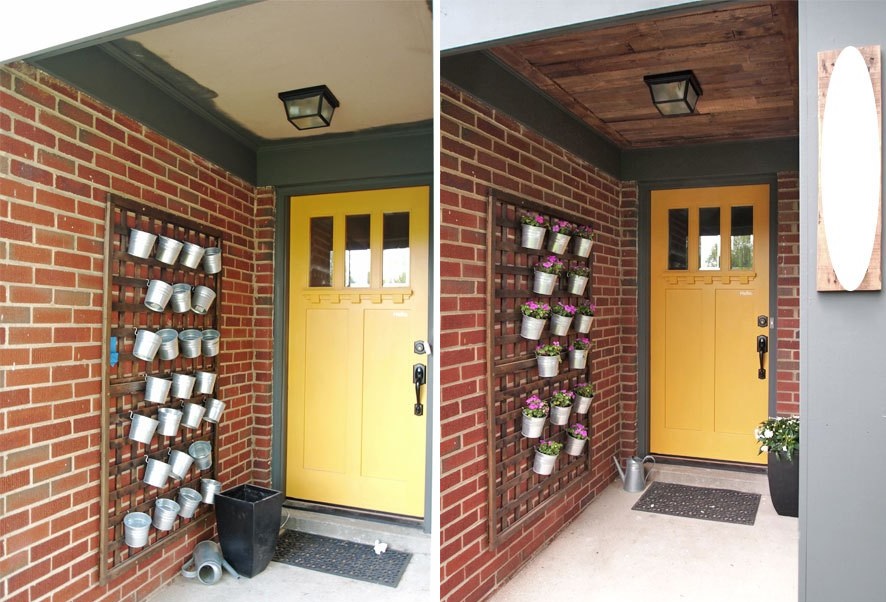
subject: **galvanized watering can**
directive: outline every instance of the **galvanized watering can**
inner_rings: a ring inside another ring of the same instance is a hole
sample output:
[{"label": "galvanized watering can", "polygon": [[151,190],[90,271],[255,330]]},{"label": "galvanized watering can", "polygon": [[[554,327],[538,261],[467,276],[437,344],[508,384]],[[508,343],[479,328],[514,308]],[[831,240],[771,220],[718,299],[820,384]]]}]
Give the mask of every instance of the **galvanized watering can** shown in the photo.
[{"label": "galvanized watering can", "polygon": [[646,479],[648,475],[643,468],[646,461],[650,460],[655,463],[654,456],[648,455],[643,458],[635,456],[626,459],[624,470],[619,463],[617,457],[613,457],[613,460],[623,481],[623,487],[625,491],[632,492],[639,492],[644,490],[646,485]]}]

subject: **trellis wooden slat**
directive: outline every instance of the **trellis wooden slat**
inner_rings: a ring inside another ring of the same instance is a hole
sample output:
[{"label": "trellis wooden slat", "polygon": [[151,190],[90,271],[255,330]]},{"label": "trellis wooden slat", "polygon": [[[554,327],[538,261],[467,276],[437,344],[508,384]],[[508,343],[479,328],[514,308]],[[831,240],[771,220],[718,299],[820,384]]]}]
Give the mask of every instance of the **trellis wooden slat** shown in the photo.
[{"label": "trellis wooden slat", "polygon": [[[520,212],[527,211],[573,222],[580,221],[577,217],[534,201],[498,191],[491,191],[489,198],[487,220],[487,340],[491,342],[487,347],[487,438],[490,544],[495,549],[551,503],[566,494],[591,467],[589,444],[581,456],[574,457],[561,453],[553,474],[544,478],[531,471],[535,440],[524,438],[520,432],[523,399],[534,392],[544,399],[555,391],[589,381],[590,358],[585,370],[569,370],[561,365],[559,376],[543,379],[538,377],[534,352],[536,344],[556,338],[567,345],[576,338],[574,331],[565,336],[552,337],[546,330],[539,342],[523,339],[519,334],[522,315],[518,306],[528,299],[541,298],[550,303],[561,301],[574,304],[590,295],[589,289],[582,298],[567,293],[561,285],[550,298],[532,293],[532,265],[551,253],[544,250],[531,250],[520,246]],[[565,441],[567,427],[546,424],[544,438]],[[583,422],[591,430],[588,413],[579,421],[574,413],[568,423]],[[591,262],[565,252],[560,258]]]}]

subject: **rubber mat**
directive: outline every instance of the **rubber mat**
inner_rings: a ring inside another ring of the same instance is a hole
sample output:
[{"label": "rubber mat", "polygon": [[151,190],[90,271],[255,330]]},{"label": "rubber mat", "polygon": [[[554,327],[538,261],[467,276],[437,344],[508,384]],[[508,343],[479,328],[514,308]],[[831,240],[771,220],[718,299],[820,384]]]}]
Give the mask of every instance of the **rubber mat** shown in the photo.
[{"label": "rubber mat", "polygon": [[286,531],[278,537],[273,560],[279,562],[307,569],[396,588],[411,559],[413,554],[389,549],[381,554],[376,554],[373,545],[361,544],[333,538],[290,530]]},{"label": "rubber mat", "polygon": [[651,484],[632,509],[639,511],[721,522],[748,525],[754,524],[761,497],[759,494],[723,489],[690,486],[656,481]]}]

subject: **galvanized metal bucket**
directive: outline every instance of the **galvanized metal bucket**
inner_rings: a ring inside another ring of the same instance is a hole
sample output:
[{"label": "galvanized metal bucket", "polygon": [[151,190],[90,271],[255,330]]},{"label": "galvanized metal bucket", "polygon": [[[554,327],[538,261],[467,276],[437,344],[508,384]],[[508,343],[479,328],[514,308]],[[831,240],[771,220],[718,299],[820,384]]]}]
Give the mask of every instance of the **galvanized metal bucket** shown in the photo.
[{"label": "galvanized metal bucket", "polygon": [[156,259],[162,263],[169,265],[174,265],[179,256],[183,246],[183,243],[171,238],[160,235],[158,238],[157,250],[155,256]]},{"label": "galvanized metal bucket", "polygon": [[547,249],[553,253],[559,255],[564,253],[571,237],[565,234],[552,232],[552,236],[549,239]]},{"label": "galvanized metal bucket", "polygon": [[558,336],[562,336],[566,335],[573,320],[573,316],[564,316],[552,313],[550,317],[550,334]]},{"label": "galvanized metal bucket", "polygon": [[182,416],[182,411],[177,409],[164,407],[159,409],[158,414],[159,425],[157,430],[158,434],[165,436],[175,436],[178,430]]},{"label": "galvanized metal bucket", "polygon": [[574,327],[576,332],[582,334],[588,334],[590,330],[594,317],[581,314],[576,314],[574,321]]},{"label": "galvanized metal bucket", "polygon": [[195,373],[196,379],[196,392],[199,394],[212,394],[214,389],[217,376],[217,373],[202,371],[198,371]]},{"label": "galvanized metal bucket", "polygon": [[207,441],[197,441],[190,445],[188,453],[193,457],[198,468],[202,470],[210,468],[212,464],[212,452],[211,443]]},{"label": "galvanized metal bucket", "polygon": [[203,247],[189,242],[184,242],[183,247],[179,256],[179,260],[180,264],[186,267],[194,269],[197,268],[201,261],[205,251]]},{"label": "galvanized metal bucket", "polygon": [[218,330],[210,329],[202,331],[202,335],[201,344],[202,354],[207,357],[212,357],[218,354],[220,349],[220,334]]},{"label": "galvanized metal bucket", "polygon": [[195,287],[192,295],[191,304],[191,310],[195,313],[202,315],[207,313],[213,302],[217,294],[211,289],[205,286],[200,285]]},{"label": "galvanized metal bucket", "polygon": [[196,378],[190,375],[182,373],[172,373],[172,380],[171,393],[173,398],[182,399],[188,399],[192,397]]},{"label": "galvanized metal bucket", "polygon": [[146,444],[150,443],[159,424],[157,420],[143,415],[130,412],[130,416],[132,420],[128,437],[131,440]]},{"label": "galvanized metal bucket", "polygon": [[546,378],[557,376],[559,372],[560,356],[537,356],[536,358],[538,367],[539,377]]},{"label": "galvanized metal bucket", "polygon": [[522,224],[521,239],[521,245],[524,247],[537,250],[542,248],[543,241],[546,231],[544,227],[532,225],[533,224]]},{"label": "galvanized metal bucket", "polygon": [[166,483],[170,473],[171,467],[168,463],[150,458],[147,461],[145,472],[142,480],[147,484],[157,487],[163,487]]},{"label": "galvanized metal bucket", "polygon": [[150,375],[145,376],[146,384],[144,399],[149,402],[157,404],[164,403],[168,394],[173,380]]},{"label": "galvanized metal bucket", "polygon": [[146,260],[150,254],[158,235],[132,228],[129,233],[128,252],[129,254]]},{"label": "galvanized metal bucket", "polygon": [[173,313],[182,313],[189,312],[191,308],[192,285],[185,283],[178,283],[173,285],[172,290],[171,305]]},{"label": "galvanized metal bucket", "polygon": [[157,334],[161,339],[161,343],[158,352],[160,359],[165,360],[172,360],[179,356],[179,352],[178,331],[171,328],[158,330]]},{"label": "galvanized metal bucket", "polygon": [[181,479],[185,477],[191,466],[194,460],[190,455],[185,452],[178,450],[172,450],[169,455],[169,462],[171,466],[170,473],[175,479]]},{"label": "galvanized metal bucket", "polygon": [[191,488],[184,487],[179,490],[178,498],[178,503],[180,506],[179,515],[184,518],[192,518],[199,504],[202,499],[202,495],[197,491]]},{"label": "galvanized metal bucket", "polygon": [[134,548],[140,548],[146,545],[151,525],[151,518],[148,514],[141,512],[131,512],[126,514],[123,520],[124,530],[124,540],[127,546]]},{"label": "galvanized metal bucket", "polygon": [[188,329],[179,333],[179,343],[181,356],[185,358],[195,358],[200,356],[201,350],[202,331],[195,329]]},{"label": "galvanized metal bucket", "polygon": [[166,531],[171,530],[180,510],[180,505],[176,501],[165,498],[158,498],[155,502],[155,506],[153,520],[153,526],[159,530]]},{"label": "galvanized metal bucket", "polygon": [[155,333],[148,330],[140,329],[136,329],[136,338],[132,353],[137,358],[149,362],[153,361],[159,349],[161,342],[161,338]]},{"label": "galvanized metal bucket", "polygon": [[204,415],[204,420],[211,423],[218,423],[225,407],[225,403],[215,398],[210,398],[206,400],[206,411]]},{"label": "galvanized metal bucket", "polygon": [[221,254],[221,249],[218,247],[207,247],[203,257],[203,269],[206,274],[215,274],[221,271],[222,267]]},{"label": "galvanized metal bucket", "polygon": [[193,429],[199,427],[202,418],[205,412],[205,407],[199,404],[188,402],[183,404],[182,408],[183,414],[181,425],[183,427]]},{"label": "galvanized metal bucket", "polygon": [[521,337],[531,340],[539,340],[546,322],[546,319],[536,318],[531,316],[523,315],[521,325]]},{"label": "galvanized metal bucket", "polygon": [[201,494],[203,503],[212,505],[214,502],[214,498],[215,494],[219,493],[221,489],[221,483],[218,481],[213,479],[203,478],[201,481]]},{"label": "galvanized metal bucket", "polygon": [[557,282],[558,275],[539,271],[534,271],[534,277],[532,291],[538,294],[545,295],[551,295]]},{"label": "galvanized metal bucket", "polygon": [[144,302],[144,305],[149,309],[156,312],[163,312],[165,309],[172,295],[172,285],[160,280],[148,280],[148,287]]},{"label": "galvanized metal bucket", "polygon": [[537,450],[536,451],[533,464],[533,471],[540,475],[550,475],[552,472],[557,460],[557,456],[545,454]]}]

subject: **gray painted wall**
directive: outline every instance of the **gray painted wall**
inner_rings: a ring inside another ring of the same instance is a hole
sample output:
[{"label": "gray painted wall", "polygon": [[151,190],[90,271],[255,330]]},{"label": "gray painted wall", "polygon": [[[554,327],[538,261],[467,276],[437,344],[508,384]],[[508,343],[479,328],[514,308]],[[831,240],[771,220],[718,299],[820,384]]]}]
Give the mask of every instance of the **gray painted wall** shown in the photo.
[{"label": "gray painted wall", "polygon": [[842,48],[848,45],[886,45],[886,2],[809,1],[799,3],[800,85],[801,312],[801,389],[800,601],[814,602],[886,600],[886,519],[883,514],[886,486],[886,298],[883,293],[816,293],[815,282],[818,167],[817,78],[816,52]]}]

